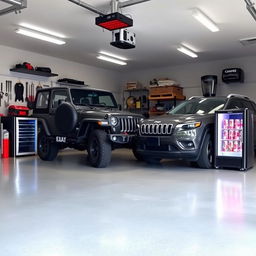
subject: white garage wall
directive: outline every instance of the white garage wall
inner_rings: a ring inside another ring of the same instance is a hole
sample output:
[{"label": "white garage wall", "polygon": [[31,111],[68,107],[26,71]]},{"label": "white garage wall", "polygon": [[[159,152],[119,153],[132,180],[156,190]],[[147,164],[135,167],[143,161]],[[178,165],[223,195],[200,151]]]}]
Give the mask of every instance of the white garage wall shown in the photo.
[{"label": "white garage wall", "polygon": [[[244,57],[246,58],[241,58],[224,60],[209,62],[190,64],[178,66],[170,67],[154,68],[156,69],[139,70],[135,72],[128,72],[122,79],[122,85],[124,86],[127,81],[141,81],[144,85],[148,85],[150,80],[154,78],[162,78],[167,77],[175,80],[179,83],[184,87],[184,94],[188,97],[195,95],[202,95],[201,88],[201,83],[200,78],[204,75],[218,75],[219,81],[217,95],[226,95],[232,93],[237,93],[247,95],[256,101],[256,57]],[[221,80],[222,70],[226,68],[231,68],[234,67],[239,67],[243,69],[245,73],[245,84],[224,84]]]},{"label": "white garage wall", "polygon": [[[61,78],[65,77],[86,81],[84,82],[92,87],[110,90],[115,94],[117,99],[121,98],[120,97],[120,78],[118,72],[103,69],[77,63],[57,58],[52,57],[18,49],[8,47],[0,45],[0,80],[4,85],[5,90],[5,80],[13,80],[13,91],[14,89],[14,84],[20,80],[24,85],[24,96],[25,94],[25,82],[34,83],[36,87],[39,83],[49,85],[51,84],[51,81],[55,81]],[[17,73],[10,72],[9,69],[17,63],[21,63],[25,61],[29,62],[35,66],[49,66],[52,70],[52,72],[60,75],[58,77],[48,78],[44,78],[36,76],[25,75]],[[0,108],[0,113],[7,114],[2,99],[2,105]],[[11,104],[26,105],[26,103],[16,102],[12,101]],[[14,100],[14,92],[12,97]]]}]

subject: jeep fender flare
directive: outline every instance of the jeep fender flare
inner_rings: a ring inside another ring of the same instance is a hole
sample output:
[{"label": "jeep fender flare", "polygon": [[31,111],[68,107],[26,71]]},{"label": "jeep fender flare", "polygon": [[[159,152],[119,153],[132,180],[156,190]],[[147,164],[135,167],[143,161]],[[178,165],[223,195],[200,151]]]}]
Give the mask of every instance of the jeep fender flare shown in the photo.
[{"label": "jeep fender flare", "polygon": [[111,125],[106,125],[102,126],[98,123],[101,122],[106,122],[106,119],[100,119],[84,118],[81,122],[79,129],[78,137],[86,137],[89,133],[91,130],[91,128],[95,128],[100,129],[109,128],[110,126]]},{"label": "jeep fender flare", "polygon": [[47,124],[45,120],[41,118],[36,119],[38,120],[38,127],[40,127],[41,126],[44,130],[47,136],[48,136],[52,135],[50,133],[50,131]]}]

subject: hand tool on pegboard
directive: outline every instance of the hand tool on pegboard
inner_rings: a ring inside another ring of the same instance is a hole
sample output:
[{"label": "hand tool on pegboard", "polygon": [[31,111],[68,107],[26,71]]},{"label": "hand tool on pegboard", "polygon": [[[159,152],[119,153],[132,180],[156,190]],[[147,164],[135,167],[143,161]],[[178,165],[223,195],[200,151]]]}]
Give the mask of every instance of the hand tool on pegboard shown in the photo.
[{"label": "hand tool on pegboard", "polygon": [[1,87],[0,90],[1,88],[0,93],[0,108],[2,105],[2,100],[4,95],[3,88],[3,83],[1,83]]},{"label": "hand tool on pegboard", "polygon": [[12,81],[9,81],[10,91],[10,100],[12,100]]},{"label": "hand tool on pegboard", "polygon": [[15,91],[15,103],[16,101],[20,101],[24,102],[24,96],[23,98],[24,91],[24,87],[22,83],[20,82],[19,82],[15,84],[15,89],[14,87]]},{"label": "hand tool on pegboard", "polygon": [[32,88],[32,102],[36,101],[35,100],[35,86],[32,82],[31,88],[32,86],[31,90]]},{"label": "hand tool on pegboard", "polygon": [[25,97],[26,95],[25,101],[28,102],[29,92],[29,84],[30,83],[26,82],[26,90],[25,95],[26,93]]}]

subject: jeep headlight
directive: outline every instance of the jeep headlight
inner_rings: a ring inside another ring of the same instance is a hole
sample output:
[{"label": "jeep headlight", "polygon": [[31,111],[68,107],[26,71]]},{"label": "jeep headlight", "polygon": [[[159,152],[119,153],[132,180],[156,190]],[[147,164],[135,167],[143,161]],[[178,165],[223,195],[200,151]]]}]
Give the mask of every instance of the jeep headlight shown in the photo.
[{"label": "jeep headlight", "polygon": [[177,125],[175,131],[176,129],[176,134],[179,139],[179,140],[183,140],[183,139],[187,140],[188,139],[192,140],[195,139],[197,132],[196,130],[201,126],[201,122],[189,122],[191,123],[186,123]]},{"label": "jeep headlight", "polygon": [[199,128],[201,126],[201,122],[192,122],[194,123],[190,122],[192,123],[178,124],[176,127],[176,129],[179,130],[189,130]]},{"label": "jeep headlight", "polygon": [[113,126],[117,126],[118,122],[118,119],[116,117],[112,116],[110,119],[110,124]]}]

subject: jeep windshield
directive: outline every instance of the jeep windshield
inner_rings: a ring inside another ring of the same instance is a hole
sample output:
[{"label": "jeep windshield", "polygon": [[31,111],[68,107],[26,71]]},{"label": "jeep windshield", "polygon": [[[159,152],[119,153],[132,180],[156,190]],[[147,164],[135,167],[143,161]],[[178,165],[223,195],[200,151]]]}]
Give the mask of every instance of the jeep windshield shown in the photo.
[{"label": "jeep windshield", "polygon": [[89,106],[98,107],[113,108],[117,108],[117,104],[115,99],[112,93],[103,91],[93,90],[75,89],[71,89],[71,96],[73,103],[74,104],[78,106]]},{"label": "jeep windshield", "polygon": [[176,115],[181,114],[213,114],[215,111],[223,109],[224,105],[225,105],[226,99],[224,98],[196,98],[189,100],[182,103],[172,110],[167,113],[168,114],[172,114]]}]

